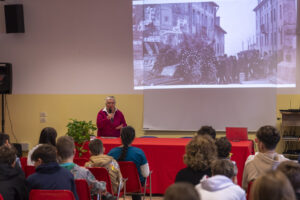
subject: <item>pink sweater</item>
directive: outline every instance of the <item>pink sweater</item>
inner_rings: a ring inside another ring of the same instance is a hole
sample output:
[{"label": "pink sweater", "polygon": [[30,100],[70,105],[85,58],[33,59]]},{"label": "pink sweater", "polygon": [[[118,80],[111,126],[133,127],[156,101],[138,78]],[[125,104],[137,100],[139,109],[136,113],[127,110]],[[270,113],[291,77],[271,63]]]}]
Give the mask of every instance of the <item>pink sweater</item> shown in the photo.
[{"label": "pink sweater", "polygon": [[98,136],[111,137],[120,137],[120,130],[116,130],[115,128],[122,124],[123,124],[123,127],[127,126],[124,116],[120,110],[117,110],[115,113],[113,121],[107,119],[107,114],[105,111],[101,110],[98,112],[97,119],[97,126],[98,130],[97,134]]}]

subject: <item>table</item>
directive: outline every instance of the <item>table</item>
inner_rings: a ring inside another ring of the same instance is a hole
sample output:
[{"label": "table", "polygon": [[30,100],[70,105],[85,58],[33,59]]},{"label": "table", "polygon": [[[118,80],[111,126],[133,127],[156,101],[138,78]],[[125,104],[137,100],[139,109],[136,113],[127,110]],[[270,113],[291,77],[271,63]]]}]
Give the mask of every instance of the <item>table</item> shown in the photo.
[{"label": "table", "polygon": [[[155,194],[164,194],[164,193],[168,186],[174,183],[175,177],[179,170],[186,167],[183,161],[183,156],[185,152],[185,147],[191,139],[189,138],[136,138],[131,146],[134,146],[140,148],[144,151],[148,161],[150,168],[153,172],[152,177],[152,193]],[[252,141],[242,141],[238,142],[231,142],[232,146],[232,155],[231,160],[234,160],[236,162],[238,169],[238,184],[241,185],[242,178],[244,166],[246,160],[249,155],[253,153]],[[121,141],[120,138],[99,138],[103,142],[105,149],[105,155],[113,148],[121,145]],[[89,157],[89,153],[84,153],[82,157]],[[88,141],[84,146],[85,149],[88,149]]]}]

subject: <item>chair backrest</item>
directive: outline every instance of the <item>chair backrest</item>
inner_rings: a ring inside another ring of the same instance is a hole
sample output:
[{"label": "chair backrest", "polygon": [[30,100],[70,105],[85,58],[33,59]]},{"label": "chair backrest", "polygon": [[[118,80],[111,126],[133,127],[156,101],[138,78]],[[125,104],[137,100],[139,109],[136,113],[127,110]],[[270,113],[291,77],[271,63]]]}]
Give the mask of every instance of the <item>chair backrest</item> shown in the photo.
[{"label": "chair backrest", "polygon": [[20,160],[22,168],[25,174],[25,166],[27,166],[27,157],[20,157]]},{"label": "chair backrest", "polygon": [[68,190],[32,190],[30,191],[29,200],[54,200],[52,199],[59,200],[75,200],[74,196],[72,192]]},{"label": "chair backrest", "polygon": [[107,191],[113,195],[114,195],[114,194],[111,181],[109,173],[107,169],[102,167],[90,167],[92,168],[88,168],[98,181],[102,181],[106,182],[106,187]]},{"label": "chair backrest", "polygon": [[25,176],[26,178],[32,174],[35,173],[35,167],[34,166],[26,165],[25,168]]},{"label": "chair backrest", "polygon": [[246,127],[226,127],[226,136],[228,140],[233,141],[243,141],[248,140],[248,132]]},{"label": "chair backrest", "polygon": [[90,161],[86,158],[76,157],[73,159],[73,161],[74,163],[80,166],[84,166],[86,162]]},{"label": "chair backrest", "polygon": [[75,181],[77,194],[79,198],[79,200],[91,200],[91,198],[90,189],[86,180],[84,179],[76,179]]},{"label": "chair backrest", "polygon": [[254,181],[250,181],[248,184],[247,193],[247,200],[250,200],[250,196],[251,188],[253,184]]},{"label": "chair backrest", "polygon": [[142,188],[139,177],[138,171],[136,166],[133,162],[129,161],[118,161],[123,178],[128,179],[126,182],[126,192],[131,193],[138,193],[142,192]]},{"label": "chair backrest", "polygon": [[4,200],[1,194],[0,195],[0,200]]}]

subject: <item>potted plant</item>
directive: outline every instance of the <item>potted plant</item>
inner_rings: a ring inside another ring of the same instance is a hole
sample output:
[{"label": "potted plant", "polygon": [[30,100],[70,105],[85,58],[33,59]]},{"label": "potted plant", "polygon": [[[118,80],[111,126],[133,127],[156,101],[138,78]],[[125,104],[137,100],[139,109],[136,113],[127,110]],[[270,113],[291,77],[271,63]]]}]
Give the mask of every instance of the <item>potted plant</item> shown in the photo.
[{"label": "potted plant", "polygon": [[83,152],[84,153],[88,151],[84,149],[83,150],[83,146],[86,141],[89,141],[91,136],[94,136],[93,132],[97,129],[95,125],[91,122],[93,121],[85,122],[87,121],[79,121],[75,119],[69,119],[72,121],[67,124],[67,126],[68,130],[67,135],[72,137],[73,138],[76,145],[75,146],[78,153],[79,157],[81,157]]}]

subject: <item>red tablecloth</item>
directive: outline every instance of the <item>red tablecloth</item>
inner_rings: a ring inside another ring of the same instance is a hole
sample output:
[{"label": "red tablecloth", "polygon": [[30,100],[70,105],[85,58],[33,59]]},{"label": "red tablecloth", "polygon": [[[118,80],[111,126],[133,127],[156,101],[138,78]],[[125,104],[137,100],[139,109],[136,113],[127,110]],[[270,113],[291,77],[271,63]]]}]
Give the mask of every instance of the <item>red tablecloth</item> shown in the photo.
[{"label": "red tablecloth", "polygon": [[[185,152],[185,147],[191,138],[136,138],[132,145],[141,148],[145,152],[150,168],[153,172],[152,177],[152,193],[157,194],[164,194],[166,188],[174,182],[177,172],[181,169],[185,167],[185,165],[183,162],[183,156]],[[247,158],[253,150],[251,141],[241,141],[239,142],[231,142],[232,146],[232,155],[231,159],[236,161],[238,169],[238,182],[240,186],[241,184],[243,171],[245,162]],[[120,146],[121,142],[120,138],[109,139],[107,138],[100,138],[105,146],[105,155],[114,147]],[[89,152],[82,155],[85,157],[89,157]],[[88,143],[86,143],[84,148],[88,150]]]}]

